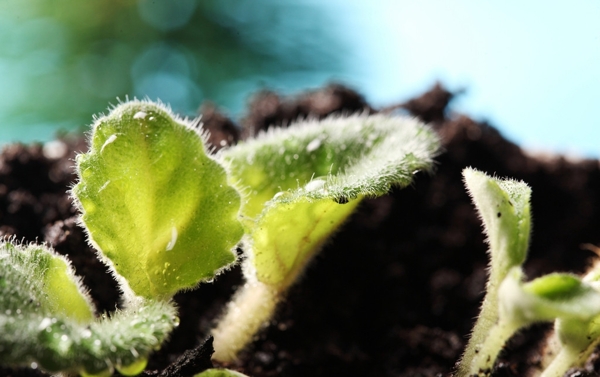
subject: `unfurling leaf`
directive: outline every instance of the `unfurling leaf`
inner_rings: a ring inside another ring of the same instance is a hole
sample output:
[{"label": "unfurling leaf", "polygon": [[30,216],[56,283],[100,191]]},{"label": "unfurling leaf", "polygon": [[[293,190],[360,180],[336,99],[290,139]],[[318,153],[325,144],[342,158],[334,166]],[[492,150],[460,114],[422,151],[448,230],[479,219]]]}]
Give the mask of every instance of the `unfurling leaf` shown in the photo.
[{"label": "unfurling leaf", "polygon": [[238,186],[243,194],[242,207],[243,222],[246,233],[242,248],[248,257],[244,270],[247,282],[227,307],[227,311],[213,331],[215,352],[213,358],[222,361],[234,361],[237,354],[270,319],[278,302],[290,286],[294,284],[311,259],[331,236],[349,217],[363,198],[384,195],[393,187],[404,187],[411,183],[415,172],[431,169],[440,145],[438,137],[431,129],[414,119],[377,114],[327,118],[321,121],[306,121],[270,131],[250,140],[222,151],[220,156],[228,166],[231,183]]},{"label": "unfurling leaf", "polygon": [[246,247],[250,248],[258,279],[264,283],[283,288],[291,285],[314,253],[323,243],[348,217],[363,198],[384,195],[394,186],[403,187],[409,184],[417,171],[430,170],[439,147],[439,140],[435,133],[414,119],[381,115],[355,115],[348,117],[334,117],[319,121],[307,121],[272,130],[253,139],[223,151],[222,156],[230,167],[231,181],[239,185],[244,193],[242,208],[249,240]]}]

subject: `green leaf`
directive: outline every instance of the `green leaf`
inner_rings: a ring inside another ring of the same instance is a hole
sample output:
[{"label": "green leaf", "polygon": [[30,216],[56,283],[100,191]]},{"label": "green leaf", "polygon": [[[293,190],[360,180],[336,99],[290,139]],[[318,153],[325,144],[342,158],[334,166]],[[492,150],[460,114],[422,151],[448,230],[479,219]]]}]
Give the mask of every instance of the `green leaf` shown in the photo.
[{"label": "green leaf", "polygon": [[589,291],[591,287],[584,286],[578,277],[570,274],[558,273],[553,273],[536,279],[523,285],[523,290],[542,298],[553,301],[559,301],[566,300],[583,293]]},{"label": "green leaf", "polygon": [[164,106],[147,102],[132,101],[115,107],[109,115],[97,119],[93,126],[89,152],[78,156],[77,169],[80,179],[72,191],[81,204],[83,224],[88,228],[90,240],[104,256],[104,260],[125,279],[120,283],[128,284],[136,294],[147,298],[158,297],[170,297],[180,290],[196,286],[200,280],[208,280],[235,259],[234,249],[244,233],[238,219],[240,197],[236,190],[228,185],[225,170],[214,158],[208,155],[202,136],[186,122],[177,118]]},{"label": "green leaf", "polygon": [[0,246],[0,314],[27,313],[38,313],[42,315],[56,315],[67,318],[80,323],[89,323],[93,318],[93,307],[90,299],[85,290],[81,285],[79,278],[75,277],[68,260],[57,254],[47,247],[33,244],[25,246],[9,241],[1,241]]},{"label": "green leaf", "polygon": [[524,326],[535,322],[550,321],[560,318],[565,319],[571,319],[581,322],[585,322],[600,314],[600,294],[588,284],[581,281],[579,277],[571,274],[561,273],[554,273],[543,276],[527,283],[522,283],[522,272],[516,266],[507,276],[501,286],[499,296],[501,312],[501,316],[520,323]]},{"label": "green leaf", "polygon": [[393,186],[404,187],[409,184],[417,171],[431,169],[434,157],[439,149],[439,141],[434,132],[414,119],[376,115],[356,115],[344,118],[334,117],[319,121],[307,121],[284,128],[272,129],[256,138],[223,151],[221,156],[230,168],[231,182],[240,186],[244,195],[242,208],[251,255],[258,279],[263,282],[283,289],[293,283],[308,261],[327,239],[351,214],[362,198],[379,196],[387,193]]},{"label": "green leaf", "polygon": [[201,373],[195,375],[194,377],[247,377],[247,376],[239,372],[227,369],[213,368],[214,369],[209,369]]},{"label": "green leaf", "polygon": [[253,261],[258,279],[263,283],[284,288],[292,284],[313,255],[317,252],[334,231],[344,222],[357,206],[360,200],[354,200],[342,206],[330,199],[312,200],[308,198],[300,198],[292,202],[286,202],[275,200],[269,203],[262,216],[257,220],[256,227],[251,233],[252,241]]},{"label": "green leaf", "polygon": [[67,371],[95,375],[106,372],[112,372],[114,366],[124,375],[135,375],[141,373],[145,367],[147,359],[152,351],[159,348],[177,323],[176,310],[172,305],[164,302],[149,301],[141,307],[118,312],[109,318],[83,326],[72,321],[58,317],[35,314],[21,318],[17,316],[0,316],[0,329],[3,335],[0,341],[0,362],[5,365],[28,367],[34,362],[43,370],[51,372]]},{"label": "green leaf", "polygon": [[163,302],[146,302],[99,321],[94,320],[89,299],[73,274],[68,262],[44,246],[35,245],[23,246],[4,241],[0,246],[0,359],[2,365],[27,366],[36,363],[41,369],[52,372],[67,371],[94,374],[111,370],[115,366],[129,375],[140,373],[140,367],[153,349],[158,348],[176,324],[175,308],[170,304]]},{"label": "green leaf", "polygon": [[355,115],[347,117],[331,117],[321,121],[306,121],[294,124],[287,128],[273,128],[255,138],[221,152],[223,159],[229,164],[232,182],[237,183],[245,189],[243,214],[253,219],[263,211],[265,203],[279,193],[291,194],[290,199],[300,196],[306,196],[311,199],[334,199],[342,203],[363,196],[378,196],[386,194],[392,186],[403,187],[411,183],[415,171],[432,169],[433,158],[438,152],[440,145],[436,134],[415,119],[378,115]]},{"label": "green leaf", "polygon": [[464,179],[468,190],[483,222],[484,229],[490,245],[491,261],[492,267],[501,272],[498,278],[502,279],[511,267],[521,265],[526,258],[529,241],[531,224],[530,203],[531,189],[525,183],[507,179],[504,180],[490,177],[483,173],[471,168],[467,168],[463,172]]}]

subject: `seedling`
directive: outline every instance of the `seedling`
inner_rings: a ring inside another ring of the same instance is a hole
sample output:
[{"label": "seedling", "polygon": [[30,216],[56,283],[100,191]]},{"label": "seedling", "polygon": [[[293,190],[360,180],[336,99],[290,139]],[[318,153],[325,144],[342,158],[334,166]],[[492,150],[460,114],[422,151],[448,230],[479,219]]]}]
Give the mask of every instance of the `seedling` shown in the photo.
[{"label": "seedling", "polygon": [[109,265],[123,292],[124,309],[105,319],[95,319],[90,301],[66,261],[44,246],[21,246],[12,242],[4,242],[0,248],[1,272],[0,361],[10,365],[29,365],[53,372],[79,373],[83,375],[111,375],[114,367],[125,375],[139,374],[144,368],[149,353],[160,346],[177,323],[176,311],[169,299],[178,291],[195,287],[199,281],[211,279],[220,271],[235,260],[234,250],[243,233],[238,217],[240,197],[235,189],[228,185],[225,169],[208,153],[201,134],[187,123],[173,116],[163,105],[135,101],[117,106],[109,115],[96,120],[91,135],[89,152],[77,157],[79,180],[72,192],[81,208],[83,225],[100,258]]},{"label": "seedling", "polygon": [[589,281],[596,280],[596,275],[590,275],[583,280],[573,274],[555,273],[544,276],[527,283],[523,282],[523,272],[521,266],[525,259],[528,246],[531,220],[529,199],[532,192],[525,183],[488,177],[484,174],[473,169],[465,169],[463,173],[466,185],[481,216],[490,247],[490,273],[486,288],[486,293],[479,316],[457,372],[458,377],[490,375],[498,355],[512,335],[521,328],[539,322],[556,320],[556,333],[558,337],[555,350],[558,355],[542,372],[542,377],[561,377],[570,367],[581,365],[593,350],[592,346],[599,342],[600,328],[595,320],[600,314],[600,294]]},{"label": "seedling", "polygon": [[[542,364],[545,368],[541,376],[546,377],[563,376],[568,369],[574,366],[582,367],[600,342],[600,310],[596,310],[583,318],[582,314],[590,312],[589,307],[600,305],[598,297],[588,297],[587,301],[578,302],[574,310],[577,315],[563,316],[557,317],[554,334],[548,339],[547,347]],[[588,286],[599,292],[600,266],[598,260],[582,280]]]},{"label": "seedling", "polygon": [[307,122],[269,133],[213,156],[207,149],[204,136],[187,121],[177,118],[164,106],[148,102],[132,101],[118,106],[93,124],[89,152],[76,158],[79,181],[73,188],[72,193],[82,213],[81,222],[100,259],[108,265],[123,292],[124,309],[107,318],[96,319],[88,296],[74,275],[67,261],[44,246],[23,246],[8,241],[0,245],[1,274],[0,279],[0,362],[11,365],[38,367],[51,372],[78,373],[84,376],[109,376],[115,367],[122,375],[135,375],[143,370],[149,353],[160,346],[177,322],[176,311],[170,301],[175,293],[212,279],[235,260],[235,248],[241,243],[247,255],[244,267],[247,282],[215,331],[217,354],[231,359],[269,318],[286,289],[295,282],[311,258],[328,238],[345,221],[363,197],[383,195],[393,186],[407,186],[416,171],[430,169],[440,143],[432,131],[412,119],[362,115]]},{"label": "seedling", "polygon": [[276,129],[222,152],[221,158],[228,165],[230,181],[243,187],[243,200],[241,215],[245,229],[243,248],[247,256],[243,266],[246,283],[238,292],[213,332],[215,352],[213,358],[226,362],[234,360],[238,352],[248,344],[259,329],[269,321],[277,305],[289,287],[296,282],[313,256],[352,213],[363,198],[385,195],[392,186],[403,187],[410,183],[415,172],[429,169],[440,145],[435,134],[415,120],[378,115],[356,115],[343,118],[330,118],[320,122],[312,121],[294,125],[286,129]]}]

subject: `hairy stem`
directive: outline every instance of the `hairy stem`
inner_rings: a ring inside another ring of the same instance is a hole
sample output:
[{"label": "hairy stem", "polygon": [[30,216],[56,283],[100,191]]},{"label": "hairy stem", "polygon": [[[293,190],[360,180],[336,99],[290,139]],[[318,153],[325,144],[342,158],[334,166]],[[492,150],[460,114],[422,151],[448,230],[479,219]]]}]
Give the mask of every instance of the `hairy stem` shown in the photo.
[{"label": "hairy stem", "polygon": [[572,367],[576,364],[576,360],[580,357],[580,352],[581,351],[566,347],[563,347],[550,364],[547,368],[545,368],[540,377],[560,377],[564,376],[568,369]]},{"label": "hairy stem", "polygon": [[468,371],[468,376],[484,374],[482,375],[488,375],[492,370],[498,355],[512,335],[521,327],[515,323],[501,321],[490,329],[485,338],[473,352],[474,352],[473,358]]},{"label": "hairy stem", "polygon": [[213,331],[215,353],[213,355],[213,359],[223,362],[231,362],[235,360],[237,353],[247,346],[260,328],[267,324],[272,315],[275,310],[280,298],[280,293],[272,287],[258,281],[248,281],[236,294],[233,300],[228,304],[225,314],[220,320],[218,325]]},{"label": "hairy stem", "polygon": [[[477,361],[481,360],[480,350],[484,349],[484,344],[490,340],[490,331],[501,326],[498,324],[498,288],[500,281],[497,270],[492,269],[490,278],[486,288],[487,293],[482,304],[480,314],[474,326],[472,334],[459,366],[456,377],[466,377],[478,372],[482,365]],[[490,356],[492,360],[491,367],[496,358],[496,353]],[[507,339],[503,339],[503,346]],[[507,274],[503,271],[503,277]],[[511,331],[508,336],[512,335]]]}]

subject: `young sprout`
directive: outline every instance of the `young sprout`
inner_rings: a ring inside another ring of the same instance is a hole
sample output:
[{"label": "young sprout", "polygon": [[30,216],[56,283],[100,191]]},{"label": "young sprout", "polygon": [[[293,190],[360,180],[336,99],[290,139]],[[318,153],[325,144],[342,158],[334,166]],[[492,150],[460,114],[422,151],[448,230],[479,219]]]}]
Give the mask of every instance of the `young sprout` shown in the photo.
[{"label": "young sprout", "polygon": [[435,133],[414,119],[376,115],[355,115],[347,117],[332,117],[319,122],[309,121],[294,124],[287,128],[272,129],[256,138],[221,151],[220,157],[229,168],[230,183],[243,187],[242,215],[245,232],[243,247],[247,257],[244,263],[245,284],[238,292],[213,332],[215,352],[213,359],[227,362],[235,359],[238,352],[246,346],[261,327],[268,323],[277,305],[289,287],[296,282],[311,259],[329,238],[349,217],[363,198],[384,195],[393,187],[406,187],[418,170],[430,170],[440,143]]},{"label": "young sprout", "polygon": [[[547,349],[542,360],[543,370],[542,377],[554,377],[563,376],[569,368],[583,366],[591,354],[600,343],[600,310],[596,310],[592,315],[585,318],[579,318],[576,316],[559,316],[555,323],[555,331],[548,341]],[[588,285],[593,288],[595,292],[600,291],[598,283],[600,279],[600,270],[597,262],[593,267],[583,278],[583,283]],[[584,311],[578,307],[586,305],[588,307],[593,305],[600,306],[600,298],[596,297],[590,298],[582,302],[572,308],[579,314]]]},{"label": "young sprout", "polygon": [[499,315],[498,291],[502,282],[512,268],[520,266],[525,261],[529,240],[531,222],[530,211],[530,201],[531,190],[525,183],[512,180],[503,180],[490,177],[472,168],[468,168],[463,171],[465,184],[480,215],[489,246],[490,264],[485,297],[467,347],[458,367],[457,376],[463,377],[489,373],[501,348],[516,329],[511,328],[494,330],[494,336],[489,336],[493,328],[498,325]]},{"label": "young sprout", "polygon": [[134,101],[116,106],[109,115],[97,119],[93,126],[89,152],[77,157],[78,181],[72,192],[82,212],[82,223],[103,261],[109,265],[124,294],[125,309],[103,319],[95,319],[89,298],[74,275],[67,261],[43,246],[22,246],[4,241],[0,246],[0,361],[8,365],[28,365],[52,372],[78,373],[84,376],[110,376],[114,369],[127,376],[142,373],[151,350],[158,349],[178,322],[171,298],[179,290],[192,288],[203,280],[209,280],[235,260],[235,248],[244,232],[239,220],[240,194],[228,184],[225,168],[207,153],[203,137],[187,122],[177,118],[163,106],[147,102]]},{"label": "young sprout", "polygon": [[521,266],[525,258],[529,239],[530,223],[529,187],[521,182],[491,178],[471,168],[463,170],[466,185],[481,216],[490,246],[490,275],[482,308],[457,373],[458,377],[490,375],[498,355],[512,335],[520,329],[537,322],[556,320],[556,332],[559,346],[556,358],[542,373],[542,377],[560,377],[572,366],[582,364],[598,342],[597,338],[600,333],[600,328],[596,320],[600,314],[600,294],[590,281],[594,278],[582,279],[572,274],[560,273],[549,274],[525,283]]}]

